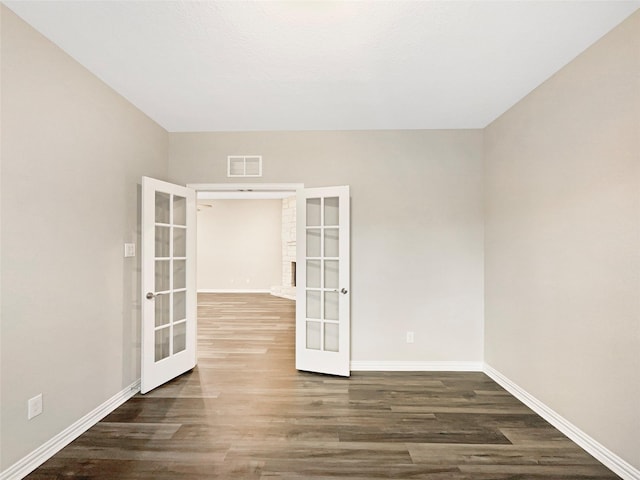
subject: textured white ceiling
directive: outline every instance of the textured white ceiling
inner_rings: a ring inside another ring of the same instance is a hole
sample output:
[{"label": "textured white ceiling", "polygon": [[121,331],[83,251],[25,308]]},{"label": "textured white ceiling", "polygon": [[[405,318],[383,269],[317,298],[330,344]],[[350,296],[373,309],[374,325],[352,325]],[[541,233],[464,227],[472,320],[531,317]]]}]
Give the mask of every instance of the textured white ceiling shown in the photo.
[{"label": "textured white ceiling", "polygon": [[4,2],[7,6],[169,131],[298,130],[464,128],[484,127],[640,7],[640,1],[473,1],[312,1],[232,2],[134,1],[90,1]]}]

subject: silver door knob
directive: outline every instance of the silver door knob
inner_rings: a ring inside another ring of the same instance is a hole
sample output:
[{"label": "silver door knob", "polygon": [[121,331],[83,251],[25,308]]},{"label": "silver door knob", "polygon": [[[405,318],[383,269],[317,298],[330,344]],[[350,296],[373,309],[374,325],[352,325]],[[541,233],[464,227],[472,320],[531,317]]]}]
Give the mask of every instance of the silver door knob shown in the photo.
[{"label": "silver door knob", "polygon": [[150,300],[155,298],[156,295],[154,293],[150,292],[149,291],[146,295],[146,298]]},{"label": "silver door knob", "polygon": [[345,294],[349,293],[348,292],[348,290],[344,288],[343,287],[340,291],[340,293]]}]

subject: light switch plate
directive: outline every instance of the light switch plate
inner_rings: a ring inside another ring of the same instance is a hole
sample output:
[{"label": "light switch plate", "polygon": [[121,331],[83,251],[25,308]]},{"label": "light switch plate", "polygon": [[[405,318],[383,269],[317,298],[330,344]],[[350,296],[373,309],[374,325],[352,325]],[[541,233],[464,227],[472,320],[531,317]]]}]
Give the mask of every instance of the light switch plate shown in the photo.
[{"label": "light switch plate", "polygon": [[136,247],[135,243],[125,243],[124,246],[124,256],[127,257],[135,257],[136,253]]}]

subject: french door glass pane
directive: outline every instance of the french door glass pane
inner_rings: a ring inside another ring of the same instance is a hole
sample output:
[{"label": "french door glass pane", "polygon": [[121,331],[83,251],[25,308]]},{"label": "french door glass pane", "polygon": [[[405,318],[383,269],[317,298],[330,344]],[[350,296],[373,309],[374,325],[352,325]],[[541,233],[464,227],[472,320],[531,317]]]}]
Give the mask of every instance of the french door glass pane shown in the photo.
[{"label": "french door glass pane", "polygon": [[170,224],[170,212],[171,198],[170,194],[161,192],[156,192],[155,197],[155,222],[159,223]]},{"label": "french door glass pane", "polygon": [[306,218],[307,226],[321,226],[321,198],[308,198],[306,205]]},{"label": "french door glass pane", "polygon": [[338,320],[338,292],[332,291],[324,291],[324,319],[329,320]]},{"label": "french door glass pane", "polygon": [[173,332],[173,355],[186,349],[186,322],[181,322],[181,323],[174,325]]},{"label": "french door glass pane", "polygon": [[176,322],[186,319],[186,291],[182,291],[178,292],[173,292],[173,321]]},{"label": "french door glass pane", "polygon": [[155,257],[169,257],[170,253],[170,227],[156,226],[155,229]]},{"label": "french door glass pane", "polygon": [[155,260],[155,291],[158,292],[165,291],[169,290],[170,286],[170,260]]},{"label": "french door glass pane", "polygon": [[339,197],[328,197],[324,199],[324,226],[337,226],[339,223]]},{"label": "french door glass pane", "polygon": [[186,260],[173,260],[173,289],[181,289],[186,287]]},{"label": "french door glass pane", "polygon": [[306,321],[306,347],[309,349],[320,350],[321,346],[321,322]]},{"label": "french door glass pane", "polygon": [[339,334],[339,329],[338,324],[332,323],[324,323],[324,348],[326,351],[339,352],[339,344],[338,340]]},{"label": "french door glass pane", "polygon": [[324,260],[324,288],[337,289],[339,284],[338,279],[338,264],[339,264],[338,260]]},{"label": "french door glass pane", "polygon": [[320,291],[306,291],[306,317],[313,319],[321,319],[321,314]]},{"label": "french door glass pane", "polygon": [[157,295],[154,300],[155,304],[155,326],[157,327],[168,324],[170,321],[170,306],[169,295]]},{"label": "french door glass pane", "polygon": [[173,233],[174,238],[173,249],[173,256],[178,257],[186,257],[186,229],[182,228],[175,228],[174,226]]},{"label": "french door glass pane", "polygon": [[306,267],[306,284],[308,288],[321,288],[321,270],[320,268],[321,260],[307,260]]},{"label": "french door glass pane", "polygon": [[306,234],[306,257],[321,257],[321,229],[307,229]]},{"label": "french door glass pane", "polygon": [[328,228],[324,230],[324,256],[329,257],[338,257],[339,253],[339,232],[337,228]]},{"label": "french door glass pane", "polygon": [[161,329],[155,331],[155,360],[156,362],[168,357],[170,354],[170,327],[168,326]]},{"label": "french door glass pane", "polygon": [[186,225],[186,198],[179,196],[173,196],[173,224],[176,225],[182,225],[182,226]]}]

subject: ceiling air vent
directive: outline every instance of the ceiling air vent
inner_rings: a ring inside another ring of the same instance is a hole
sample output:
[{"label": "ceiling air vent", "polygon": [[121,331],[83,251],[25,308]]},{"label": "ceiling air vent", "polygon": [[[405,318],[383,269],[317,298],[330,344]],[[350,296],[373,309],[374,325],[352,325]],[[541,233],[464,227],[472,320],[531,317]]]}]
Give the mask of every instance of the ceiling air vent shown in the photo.
[{"label": "ceiling air vent", "polygon": [[262,157],[254,155],[248,156],[237,156],[228,156],[228,177],[262,177]]}]

